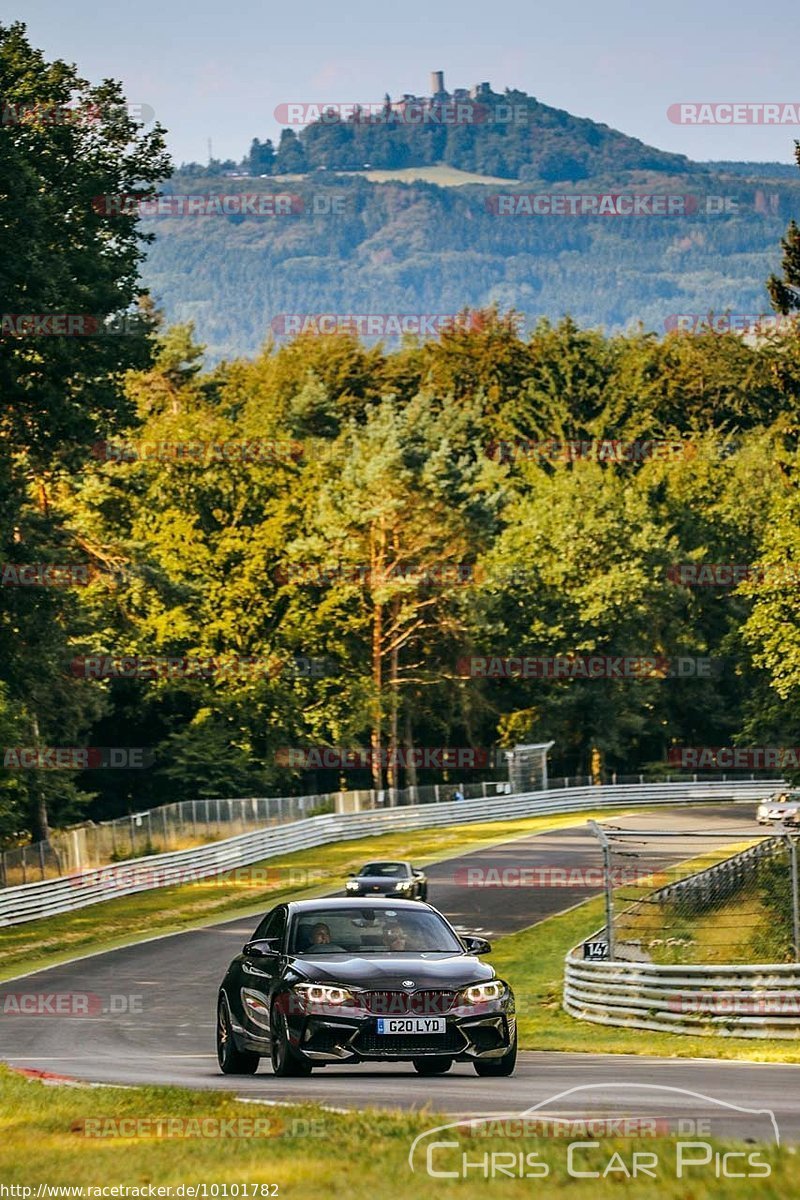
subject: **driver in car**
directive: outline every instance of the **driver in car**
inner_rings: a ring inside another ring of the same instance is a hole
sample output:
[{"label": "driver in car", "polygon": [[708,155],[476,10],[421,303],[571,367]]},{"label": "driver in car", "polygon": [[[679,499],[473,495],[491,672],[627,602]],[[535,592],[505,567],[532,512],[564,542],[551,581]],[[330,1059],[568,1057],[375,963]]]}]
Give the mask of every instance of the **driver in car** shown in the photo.
[{"label": "driver in car", "polygon": [[319,922],[312,927],[311,934],[311,945],[331,944],[331,938],[329,926],[325,923]]},{"label": "driver in car", "polygon": [[384,939],[387,949],[393,952],[400,952],[408,949],[408,937],[405,931],[397,925],[386,928],[384,932]]}]

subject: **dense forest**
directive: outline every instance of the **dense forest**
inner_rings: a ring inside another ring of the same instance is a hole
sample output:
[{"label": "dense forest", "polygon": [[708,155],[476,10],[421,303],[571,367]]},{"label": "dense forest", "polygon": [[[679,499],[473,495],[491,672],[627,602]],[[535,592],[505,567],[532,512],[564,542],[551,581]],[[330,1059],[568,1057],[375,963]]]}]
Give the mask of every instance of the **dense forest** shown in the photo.
[{"label": "dense forest", "polygon": [[[278,794],[310,787],[367,786],[365,770],[319,771],[312,780],[286,749],[467,747],[489,753],[519,741],[553,740],[556,773],[650,770],[672,761],[675,747],[800,744],[800,339],[791,326],[749,339],[730,331],[633,332],[611,336],[583,329],[570,317],[528,328],[508,305],[476,307],[455,285],[437,296],[437,308],[462,315],[434,339],[367,345],[355,332],[305,333],[250,356],[207,362],[190,324],[168,325],[138,284],[148,223],[102,214],[90,199],[118,193],[152,197],[167,171],[161,130],[144,132],[119,111],[119,93],[105,83],[98,93],[62,64],[45,64],[19,26],[0,28],[0,81],[3,93],[110,109],[99,125],[29,123],[5,130],[0,141],[2,178],[15,178],[16,198],[0,186],[2,314],[93,312],[107,335],[35,337],[18,323],[4,327],[0,359],[0,834],[8,839],[91,814],[95,819],[184,797]],[[442,237],[461,238],[459,271],[476,270],[482,252],[478,226],[459,232],[462,199],[443,192],[447,221],[422,189],[409,218],[420,237],[439,220]],[[602,657],[648,663],[627,676],[489,670],[488,663]],[[789,314],[798,303],[798,236],[794,226],[783,244],[783,278],[770,285],[774,305]],[[113,770],[91,750],[87,770],[79,760],[47,758],[53,748],[136,748],[144,753],[143,770]],[[409,769],[372,767],[374,782],[404,785]],[[769,216],[777,226],[770,263],[779,272],[785,213]],[[584,263],[584,290],[597,285],[579,249],[585,233],[573,225],[575,259]],[[249,278],[238,279],[238,316],[252,303]],[[231,236],[251,237],[249,222],[218,222]],[[701,585],[687,565],[710,564],[713,583]],[[423,243],[407,271],[431,273]],[[133,313],[124,336],[110,336],[108,322]],[[206,280],[203,302],[213,310],[224,305]],[[485,237],[504,238],[502,222],[487,227]],[[753,272],[753,292],[763,293],[765,275]]]},{"label": "dense forest", "polygon": [[287,212],[270,216],[227,214],[146,216],[141,225],[156,236],[142,271],[146,284],[171,321],[193,322],[210,362],[259,352],[270,330],[280,335],[285,314],[454,314],[465,306],[518,311],[525,333],[531,333],[541,315],[557,323],[566,312],[580,325],[621,333],[639,326],[662,335],[675,315],[749,315],[751,321],[771,309],[762,283],[776,263],[776,247],[790,217],[800,209],[800,176],[773,183],[729,177],[606,175],[565,191],[591,194],[669,195],[685,199],[685,214],[624,216],[509,213],[500,211],[497,197],[555,192],[552,184],[519,188],[479,186],[440,187],[429,183],[371,183],[362,178],[323,174],[292,181],[203,178],[171,181],[163,190],[175,197],[258,195],[285,197]]}]

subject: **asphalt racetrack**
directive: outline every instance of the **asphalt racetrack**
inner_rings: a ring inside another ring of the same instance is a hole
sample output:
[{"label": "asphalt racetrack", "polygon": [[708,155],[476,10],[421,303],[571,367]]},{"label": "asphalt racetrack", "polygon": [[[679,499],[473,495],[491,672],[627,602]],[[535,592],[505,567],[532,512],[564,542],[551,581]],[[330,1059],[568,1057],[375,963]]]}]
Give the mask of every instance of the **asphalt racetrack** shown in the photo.
[{"label": "asphalt racetrack", "polygon": [[[522,1052],[513,1078],[479,1079],[469,1064],[456,1064],[447,1075],[422,1080],[410,1065],[327,1066],[307,1078],[276,1080],[266,1060],[254,1077],[224,1077],[218,1071],[213,1040],[217,989],[228,962],[251,934],[258,920],[251,917],[140,943],[33,973],[0,985],[0,999],[7,994],[90,994],[90,1016],[4,1014],[0,1020],[0,1058],[8,1064],[103,1083],[181,1085],[199,1089],[225,1089],[260,1101],[311,1100],[337,1107],[430,1108],[456,1115],[524,1112],[545,1101],[547,1114],[631,1112],[677,1118],[688,1111],[713,1117],[713,1133],[774,1140],[771,1118],[741,1112],[739,1108],[772,1110],[783,1140],[800,1140],[800,1066],[546,1052]],[[598,886],[477,886],[481,882],[513,882],[517,872],[546,867],[570,870],[599,866],[598,844],[584,824],[572,828],[518,839],[428,867],[429,900],[461,930],[492,938],[523,928],[599,892]],[[647,830],[755,832],[754,804],[714,804],[640,811],[607,819],[606,824]],[[720,842],[676,837],[637,844],[637,866],[657,868],[696,855]],[[595,1026],[599,1051],[603,1045],[603,1026]],[[102,921],[102,905],[91,911]]]}]

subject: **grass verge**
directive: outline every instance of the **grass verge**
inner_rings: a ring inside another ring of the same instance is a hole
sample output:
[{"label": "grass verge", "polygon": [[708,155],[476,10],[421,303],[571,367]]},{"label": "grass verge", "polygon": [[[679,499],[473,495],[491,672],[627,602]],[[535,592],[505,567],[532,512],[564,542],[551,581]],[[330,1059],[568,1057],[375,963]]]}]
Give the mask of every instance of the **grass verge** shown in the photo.
[{"label": "grass verge", "polygon": [[317,847],[269,859],[208,880],[167,888],[158,888],[87,907],[67,914],[0,929],[0,981],[82,955],[111,949],[157,935],[203,927],[234,916],[260,913],[285,899],[321,894],[342,887],[347,873],[359,867],[367,859],[379,856],[411,860],[420,866],[511,840],[571,826],[610,815],[608,811],[533,817],[512,821],[502,820],[386,834]]},{"label": "grass verge", "polygon": [[[586,1200],[625,1194],[636,1200],[710,1200],[721,1195],[736,1200],[753,1195],[754,1178],[718,1179],[716,1158],[676,1178],[677,1141],[670,1138],[594,1140],[579,1150],[572,1169],[599,1173],[599,1178],[578,1178],[568,1172],[568,1138],[471,1137],[449,1130],[441,1136],[457,1146],[437,1150],[431,1161],[434,1170],[463,1172],[462,1154],[473,1164],[492,1151],[505,1153],[504,1171],[484,1179],[482,1170],[470,1167],[465,1178],[433,1177],[426,1172],[424,1142],[416,1155],[413,1175],[407,1159],[414,1137],[448,1120],[430,1113],[391,1113],[369,1110],[339,1114],[308,1104],[268,1107],[244,1103],[224,1093],[198,1093],[176,1088],[116,1089],[79,1089],[45,1086],[0,1068],[0,1177],[5,1185],[32,1190],[7,1194],[36,1198],[39,1185],[82,1188],[84,1199],[94,1195],[88,1188],[128,1187],[147,1197],[150,1188],[197,1187],[199,1197],[279,1196],[280,1200],[326,1200],[343,1195],[348,1200],[389,1200],[415,1193],[447,1200],[497,1195],[497,1184],[507,1200],[529,1200],[532,1194]],[[761,1200],[800,1193],[800,1162],[792,1152],[775,1146],[737,1146],[756,1159],[736,1158],[736,1171],[754,1174]],[[635,1150],[649,1153],[653,1177],[628,1178]],[[508,1167],[523,1152],[536,1152],[535,1168],[522,1160],[529,1177],[514,1177]],[[183,1119],[182,1130],[205,1130],[206,1136],[176,1136],[173,1122]],[[737,1143],[707,1140],[719,1151]],[[209,1136],[208,1130],[228,1129],[227,1137]],[[476,1109],[480,1108],[481,1084],[476,1080]],[[162,1136],[152,1136],[161,1120]]]}]

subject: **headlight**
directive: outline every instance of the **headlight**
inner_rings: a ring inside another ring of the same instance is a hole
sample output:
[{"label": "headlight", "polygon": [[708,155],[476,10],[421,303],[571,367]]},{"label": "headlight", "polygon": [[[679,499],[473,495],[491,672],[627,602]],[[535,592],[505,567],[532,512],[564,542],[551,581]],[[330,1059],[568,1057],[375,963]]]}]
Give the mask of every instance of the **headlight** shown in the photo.
[{"label": "headlight", "polygon": [[341,986],[305,983],[300,983],[295,986],[294,990],[299,996],[313,1005],[354,1005],[358,1003],[352,991]]},{"label": "headlight", "polygon": [[403,880],[398,882],[395,886],[395,891],[405,891],[410,890],[413,886],[413,881],[407,880]]},{"label": "headlight", "polygon": [[490,981],[490,982],[471,985],[461,990],[456,997],[455,1004],[476,1004],[500,999],[507,994],[507,986],[501,980]]},{"label": "headlight", "polygon": [[346,884],[346,890],[358,890],[359,886],[360,886],[358,880],[354,879],[349,879]]}]

